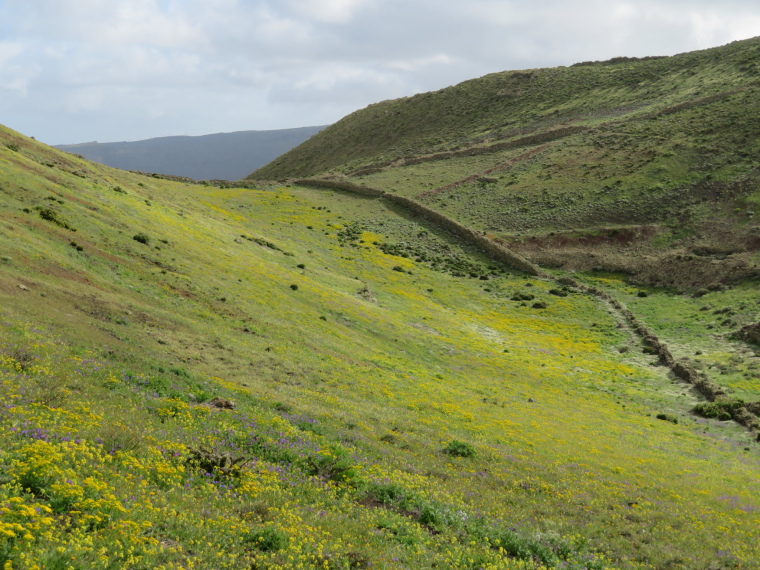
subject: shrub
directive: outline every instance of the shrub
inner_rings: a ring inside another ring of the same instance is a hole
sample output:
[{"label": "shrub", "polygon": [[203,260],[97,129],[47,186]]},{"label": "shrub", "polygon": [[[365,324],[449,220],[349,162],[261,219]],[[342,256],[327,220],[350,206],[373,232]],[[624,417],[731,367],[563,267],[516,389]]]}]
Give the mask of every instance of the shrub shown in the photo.
[{"label": "shrub", "polygon": [[511,300],[516,301],[529,301],[535,299],[535,296],[531,294],[525,293],[516,293],[512,295]]},{"label": "shrub", "polygon": [[139,233],[134,236],[133,235],[133,240],[143,244],[148,245],[150,240],[149,236],[143,233]]},{"label": "shrub", "polygon": [[295,291],[298,290],[299,286],[295,284],[291,284],[290,287],[291,289]]},{"label": "shrub", "polygon": [[273,552],[281,550],[287,547],[288,543],[288,537],[282,532],[272,527],[265,527],[263,529],[252,531],[243,539],[244,543],[254,548],[263,552]]},{"label": "shrub", "polygon": [[457,457],[464,457],[468,458],[476,456],[476,450],[471,444],[457,440],[451,440],[442,451],[449,455]]},{"label": "shrub", "polygon": [[315,456],[307,458],[308,463],[307,468],[307,472],[311,475],[337,482],[351,483],[356,479],[358,475],[354,461],[347,450],[335,445],[328,449],[318,452]]},{"label": "shrub", "polygon": [[676,424],[678,424],[678,419],[674,416],[669,414],[661,413],[656,415],[656,419],[667,421]]},{"label": "shrub", "polygon": [[58,213],[53,210],[45,208],[37,207],[40,217],[44,220],[49,221],[61,227],[73,231],[77,231],[69,223],[58,215]]},{"label": "shrub", "polygon": [[393,483],[368,483],[364,489],[364,494],[367,498],[372,499],[384,505],[396,505],[404,499],[405,494],[404,490],[400,485]]},{"label": "shrub", "polygon": [[170,367],[169,372],[179,377],[184,378],[190,378],[190,374],[186,369],[182,368],[171,368]]},{"label": "shrub", "polygon": [[744,401],[737,399],[726,399],[722,400],[717,400],[713,402],[704,402],[697,405],[692,409],[693,413],[704,418],[717,419],[720,421],[726,421],[732,419],[734,412],[744,406]]},{"label": "shrub", "polygon": [[503,529],[492,535],[490,542],[495,548],[501,548],[509,555],[518,559],[527,560],[536,559],[546,566],[552,567],[557,564],[558,558],[551,549],[546,545],[537,540],[525,537],[522,537],[510,529]]}]

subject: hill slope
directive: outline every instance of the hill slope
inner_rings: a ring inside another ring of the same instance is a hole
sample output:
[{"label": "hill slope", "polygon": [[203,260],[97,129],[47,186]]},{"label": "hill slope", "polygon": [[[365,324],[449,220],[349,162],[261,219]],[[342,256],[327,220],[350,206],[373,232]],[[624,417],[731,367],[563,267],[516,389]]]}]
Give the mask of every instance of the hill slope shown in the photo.
[{"label": "hill slope", "polygon": [[[760,529],[757,447],[743,427],[690,414],[701,398],[640,349],[638,337],[593,295],[503,267],[429,222],[376,198],[323,189],[272,185],[225,189],[179,183],[118,171],[61,153],[0,128],[0,264],[0,438],[0,563],[15,568],[187,568],[610,568],[758,566]],[[759,320],[755,287],[715,290],[698,300],[650,290],[646,298],[613,275],[579,276],[625,301],[681,355],[702,352],[695,362],[746,401],[759,401],[756,354],[740,341],[698,334],[705,325]]]},{"label": "hill slope", "polygon": [[567,67],[495,73],[434,92],[373,104],[342,119],[302,145],[255,172],[253,179],[272,179],[290,176],[309,176],[322,172],[447,150],[457,147],[483,146],[499,141],[507,141],[569,125],[596,125],[642,116],[756,84],[759,76],[760,39],[756,38],[712,49],[659,58],[618,58],[605,62],[587,62]]},{"label": "hill slope", "polygon": [[411,198],[476,230],[483,231],[539,264],[571,270],[587,270],[600,267],[626,273],[639,282],[693,291],[759,275],[760,230],[755,215],[760,205],[760,82],[760,38],[712,49],[663,58],[633,59],[625,58],[558,68],[494,74],[439,91],[374,105],[348,116],[251,175],[251,179],[315,175],[376,188]]},{"label": "hill slope", "polygon": [[255,169],[266,164],[285,152],[300,144],[324,128],[320,126],[266,131],[245,131],[197,136],[179,136],[163,137],[131,142],[91,143],[60,145],[55,148],[81,155],[90,160],[116,168],[192,178],[196,180],[239,180]]}]

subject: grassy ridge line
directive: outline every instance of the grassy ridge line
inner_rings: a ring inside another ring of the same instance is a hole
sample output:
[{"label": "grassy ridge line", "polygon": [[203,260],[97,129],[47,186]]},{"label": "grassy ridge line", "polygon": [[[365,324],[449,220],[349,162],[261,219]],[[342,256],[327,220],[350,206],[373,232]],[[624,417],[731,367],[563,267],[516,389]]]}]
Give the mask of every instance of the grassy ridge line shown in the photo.
[{"label": "grassy ridge line", "polygon": [[[595,296],[607,302],[617,315],[622,318],[641,339],[644,345],[655,353],[659,358],[660,364],[668,367],[676,377],[692,385],[703,396],[710,402],[726,398],[727,394],[725,390],[700,373],[689,362],[676,360],[666,345],[650,330],[637,319],[634,314],[621,303],[606,292],[596,287],[587,286],[569,277],[564,277],[556,280],[559,284],[568,285]],[[736,406],[731,411],[732,419],[738,423],[748,428],[753,434],[760,430],[760,419],[748,409],[747,405]]]},{"label": "grassy ridge line", "polygon": [[544,276],[544,272],[528,260],[482,235],[436,211],[410,198],[397,195],[378,189],[361,186],[348,182],[313,179],[298,179],[293,181],[296,184],[329,188],[344,190],[364,195],[381,197],[406,210],[415,213],[449,231],[476,247],[494,260],[502,263],[510,267],[534,276]]}]

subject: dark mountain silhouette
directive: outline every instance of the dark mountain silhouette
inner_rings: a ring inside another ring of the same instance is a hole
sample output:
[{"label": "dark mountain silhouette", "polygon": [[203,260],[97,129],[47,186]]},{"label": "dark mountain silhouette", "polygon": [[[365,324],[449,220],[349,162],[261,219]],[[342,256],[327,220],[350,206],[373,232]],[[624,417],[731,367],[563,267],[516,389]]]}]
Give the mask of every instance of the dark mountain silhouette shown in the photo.
[{"label": "dark mountain silhouette", "polygon": [[324,128],[324,126],[262,131],[244,131],[196,136],[174,136],[149,139],[140,141],[103,143],[93,142],[69,145],[59,145],[55,148],[81,155],[88,159],[116,168],[187,177],[199,180],[238,180],[300,144]]}]

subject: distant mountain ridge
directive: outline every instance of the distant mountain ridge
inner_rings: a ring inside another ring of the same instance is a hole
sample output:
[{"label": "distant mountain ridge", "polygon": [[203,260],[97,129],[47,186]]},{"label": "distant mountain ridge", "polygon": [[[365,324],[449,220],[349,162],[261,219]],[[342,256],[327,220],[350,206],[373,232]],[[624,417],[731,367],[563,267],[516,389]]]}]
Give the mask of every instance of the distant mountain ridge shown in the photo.
[{"label": "distant mountain ridge", "polygon": [[139,141],[102,143],[94,142],[55,146],[61,150],[76,153],[90,160],[117,168],[188,177],[198,180],[238,180],[300,144],[326,127],[324,125],[289,129],[222,133],[199,136],[173,136],[154,138]]}]

